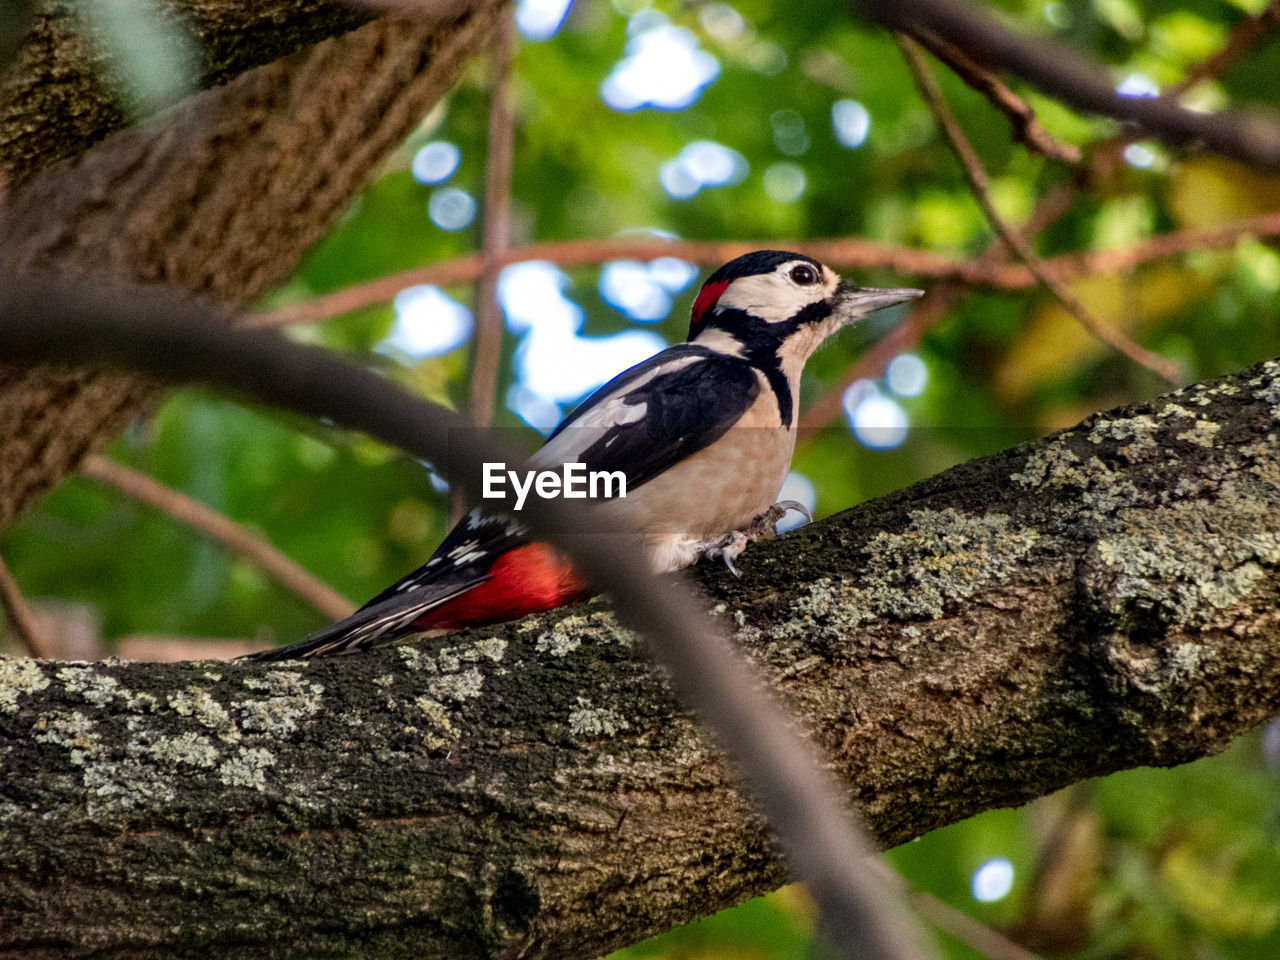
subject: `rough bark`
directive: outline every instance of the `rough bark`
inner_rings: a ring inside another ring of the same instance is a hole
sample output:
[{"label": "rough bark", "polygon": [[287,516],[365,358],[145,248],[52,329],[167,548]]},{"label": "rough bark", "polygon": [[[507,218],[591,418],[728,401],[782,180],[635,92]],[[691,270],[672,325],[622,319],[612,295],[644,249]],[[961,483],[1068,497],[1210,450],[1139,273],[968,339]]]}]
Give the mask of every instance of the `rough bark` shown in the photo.
[{"label": "rough bark", "polygon": [[[0,75],[0,183],[19,186],[52,162],[80,154],[128,121],[124,110],[106,78],[110,52],[94,40],[76,14],[73,0],[51,0],[43,4],[11,67]],[[246,70],[277,60],[323,39],[344,33],[372,18],[372,8],[329,0],[258,0],[250,5],[234,0],[156,0],[151,5],[158,16],[188,32],[198,43],[203,62],[195,66],[194,82],[199,88],[225,83]]]},{"label": "rough bark", "polygon": [[[600,603],[511,624],[345,659],[281,665],[0,662],[0,949],[12,956],[310,956],[587,957],[778,885],[786,874],[718,757]],[[714,607],[815,732],[877,836],[890,845],[988,808],[1017,804],[1080,779],[1138,765],[1173,765],[1213,752],[1280,709],[1280,434],[1280,362],[1091,419],[1074,429],[971,463],[748,552],[741,581],[711,567],[698,573]]]},{"label": "rough bark", "polygon": [[[466,61],[482,47],[503,0],[482,0],[462,12],[439,22],[379,20],[292,57],[243,74],[230,83],[188,99],[172,110],[112,136],[82,156],[47,168],[13,196],[0,214],[0,269],[52,271],[71,278],[102,278],[164,284],[242,307],[287,277],[305,251],[350,203],[375,168],[454,82]],[[0,371],[0,529],[35,496],[73,469],[83,456],[115,436],[155,395],[155,388],[133,377],[91,372]]]}]

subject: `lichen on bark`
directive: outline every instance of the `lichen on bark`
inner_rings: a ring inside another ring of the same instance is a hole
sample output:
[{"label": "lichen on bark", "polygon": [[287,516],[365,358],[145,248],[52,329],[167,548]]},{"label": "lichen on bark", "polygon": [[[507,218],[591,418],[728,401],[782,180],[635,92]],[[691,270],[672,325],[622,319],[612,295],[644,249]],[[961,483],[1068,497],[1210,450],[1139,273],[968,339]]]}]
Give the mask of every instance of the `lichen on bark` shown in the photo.
[{"label": "lichen on bark", "polygon": [[[677,705],[637,639],[598,601],[510,624],[314,663],[58,664],[0,660],[0,864],[3,949],[29,957],[101,949],[108,955],[157,956],[215,945],[222,955],[403,955],[587,957],[777,885],[786,872],[718,752]],[[1138,764],[1174,764],[1212,752],[1280,709],[1280,656],[1275,649],[1280,531],[1280,365],[1265,364],[965,465],[747,552],[740,581],[711,566],[693,571],[712,608],[811,728],[878,837],[889,845],[992,806],[1016,804],[1076,780]]]}]

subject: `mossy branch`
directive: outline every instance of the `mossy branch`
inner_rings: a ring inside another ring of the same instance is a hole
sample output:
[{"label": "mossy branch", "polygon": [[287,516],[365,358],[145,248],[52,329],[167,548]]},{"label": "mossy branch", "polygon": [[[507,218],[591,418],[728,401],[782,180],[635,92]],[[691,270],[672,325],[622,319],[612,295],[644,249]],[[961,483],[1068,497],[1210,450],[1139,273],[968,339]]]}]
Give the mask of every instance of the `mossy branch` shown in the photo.
[{"label": "mossy branch", "polygon": [[[14,956],[170,956],[198,950],[228,956],[588,957],[778,885],[786,871],[727,776],[726,767],[602,603],[347,659],[273,666],[215,662],[70,664],[0,660],[0,950]],[[1272,363],[1140,406],[1096,416],[1068,432],[970,463],[746,553],[741,581],[711,567],[696,572],[712,606],[808,722],[879,838],[891,845],[985,809],[1019,803],[1080,779],[1138,765],[1173,765],[1211,753],[1280,710],[1280,651],[1274,642],[1280,594],[1280,364]]]}]

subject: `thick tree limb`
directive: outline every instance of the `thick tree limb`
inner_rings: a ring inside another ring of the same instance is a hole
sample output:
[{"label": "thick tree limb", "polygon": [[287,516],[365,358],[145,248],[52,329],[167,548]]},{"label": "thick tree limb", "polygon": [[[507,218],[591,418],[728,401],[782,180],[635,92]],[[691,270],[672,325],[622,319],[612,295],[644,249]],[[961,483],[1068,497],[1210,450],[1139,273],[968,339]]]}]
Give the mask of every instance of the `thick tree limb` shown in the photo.
[{"label": "thick tree limb", "polygon": [[[109,51],[94,48],[75,13],[76,0],[46,0],[9,71],[0,70],[0,182],[19,185],[54,161],[78,155],[126,123],[127,119],[103,75]],[[248,69],[266,64],[326,38],[347,32],[372,18],[375,12],[336,0],[258,0],[250,5],[233,0],[153,0],[156,11],[169,22],[185,26],[197,41],[204,62],[195,81],[201,88],[227,82]]]},{"label": "thick tree limb", "polygon": [[[13,956],[164,955],[197,949],[242,956],[403,955],[585,957],[777,885],[786,875],[714,753],[602,605],[588,605],[525,621],[353,658],[275,667],[228,663],[73,665],[0,661],[0,917],[0,942]],[[1093,417],[1077,428],[967,465],[748,553],[741,582],[711,568],[700,572],[716,610],[810,724],[875,831],[889,845],[990,807],[1015,804],[1082,778],[1141,764],[1174,765],[1214,751],[1279,710],[1280,452],[1276,441],[1280,364],[1273,363],[1145,405]]]},{"label": "thick tree limb", "polygon": [[[0,208],[0,263],[14,271],[47,270],[65,277],[162,284],[244,306],[287,277],[305,251],[350,203],[382,158],[402,141],[427,109],[450,88],[465,63],[483,44],[503,0],[483,0],[445,22],[379,20],[304,53],[245,73],[230,83],[188,99],[167,114],[115,134],[80,158],[47,168]],[[127,376],[89,372],[0,370],[0,526],[79,463],[82,456],[113,437],[157,395],[154,386]]]}]

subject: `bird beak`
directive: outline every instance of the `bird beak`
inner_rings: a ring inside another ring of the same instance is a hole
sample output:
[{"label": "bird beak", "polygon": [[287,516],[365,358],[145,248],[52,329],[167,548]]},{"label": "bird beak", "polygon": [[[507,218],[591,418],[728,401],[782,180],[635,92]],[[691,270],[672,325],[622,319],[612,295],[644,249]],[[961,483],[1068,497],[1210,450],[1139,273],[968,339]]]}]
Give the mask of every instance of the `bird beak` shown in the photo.
[{"label": "bird beak", "polygon": [[845,318],[845,322],[849,323],[877,310],[924,296],[924,291],[910,288],[875,288],[855,286],[841,282],[836,291],[836,310]]}]

